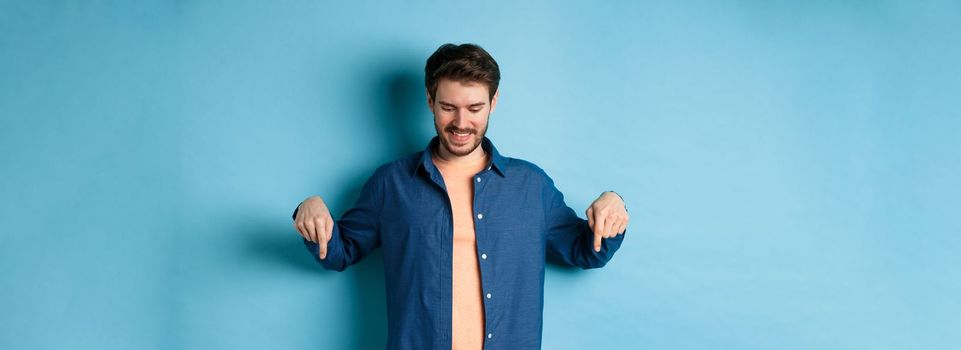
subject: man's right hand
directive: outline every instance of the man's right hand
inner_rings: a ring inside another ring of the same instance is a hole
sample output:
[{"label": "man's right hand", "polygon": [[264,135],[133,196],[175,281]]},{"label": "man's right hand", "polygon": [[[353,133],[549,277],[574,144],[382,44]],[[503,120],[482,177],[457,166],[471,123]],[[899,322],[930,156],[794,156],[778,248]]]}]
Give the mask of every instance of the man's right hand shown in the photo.
[{"label": "man's right hand", "polygon": [[320,196],[313,196],[306,199],[299,205],[297,214],[294,222],[294,226],[301,235],[306,239],[312,242],[319,244],[319,255],[320,259],[325,259],[327,252],[327,244],[331,237],[334,223],[328,208]]}]

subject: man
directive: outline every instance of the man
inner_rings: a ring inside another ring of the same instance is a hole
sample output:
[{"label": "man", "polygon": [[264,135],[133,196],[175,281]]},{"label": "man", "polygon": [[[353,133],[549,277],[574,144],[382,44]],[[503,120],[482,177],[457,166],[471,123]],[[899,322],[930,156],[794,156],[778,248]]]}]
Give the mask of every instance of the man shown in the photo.
[{"label": "man", "polygon": [[433,113],[436,133],[425,150],[380,166],[364,185],[356,204],[335,222],[323,200],[315,195],[304,200],[293,213],[294,225],[315,259],[327,269],[340,271],[366,257],[374,248],[383,247],[388,315],[388,349],[539,349],[541,342],[545,258],[549,255],[563,263],[587,269],[605,266],[620,245],[629,219],[622,199],[614,192],[605,192],[586,209],[587,220],[578,218],[543,170],[528,161],[502,156],[485,135],[498,98],[499,67],[492,57],[479,46],[444,44],[427,60],[425,75],[428,106]]}]

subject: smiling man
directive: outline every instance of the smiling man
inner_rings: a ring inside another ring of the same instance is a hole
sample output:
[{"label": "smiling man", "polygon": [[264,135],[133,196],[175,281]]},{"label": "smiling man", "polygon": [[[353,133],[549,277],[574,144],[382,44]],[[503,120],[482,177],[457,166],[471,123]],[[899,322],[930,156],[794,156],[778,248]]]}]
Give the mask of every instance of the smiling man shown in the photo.
[{"label": "smiling man", "polygon": [[501,155],[486,135],[490,115],[496,109],[500,76],[498,65],[484,49],[474,44],[444,44],[428,58],[425,70],[427,103],[434,116],[436,135],[424,150],[381,166],[366,182],[355,205],[335,222],[321,196],[312,196],[303,201],[293,213],[294,225],[308,249],[325,269],[340,271],[362,259],[378,246],[383,248],[388,314],[388,349],[539,349],[541,342],[545,259],[549,256],[560,262],[585,269],[603,267],[621,245],[629,218],[622,198],[613,192],[603,192],[586,210],[586,220],[577,217],[549,176],[540,168],[527,161]]}]

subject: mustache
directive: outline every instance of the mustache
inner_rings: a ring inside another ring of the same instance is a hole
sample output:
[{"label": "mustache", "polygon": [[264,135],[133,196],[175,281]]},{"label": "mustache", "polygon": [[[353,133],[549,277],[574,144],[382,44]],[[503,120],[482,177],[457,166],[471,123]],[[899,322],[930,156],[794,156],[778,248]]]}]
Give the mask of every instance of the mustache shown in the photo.
[{"label": "mustache", "polygon": [[449,125],[444,129],[446,132],[463,133],[477,134],[477,130],[472,128],[466,129],[460,129],[452,125]]}]

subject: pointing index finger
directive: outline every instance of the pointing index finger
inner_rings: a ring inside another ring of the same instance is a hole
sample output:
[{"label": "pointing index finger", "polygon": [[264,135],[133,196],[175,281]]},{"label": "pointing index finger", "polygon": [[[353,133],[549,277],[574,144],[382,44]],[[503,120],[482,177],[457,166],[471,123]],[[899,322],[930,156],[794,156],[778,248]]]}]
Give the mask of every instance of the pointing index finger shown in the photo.
[{"label": "pointing index finger", "polygon": [[601,247],[601,241],[604,233],[605,227],[606,221],[605,223],[606,218],[599,212],[594,211],[594,224],[593,228],[594,236],[594,241],[593,243],[595,252],[599,252]]},{"label": "pointing index finger", "polygon": [[595,252],[599,252],[601,247],[602,238],[601,234],[595,232],[594,235],[594,240],[593,245]]},{"label": "pointing index finger", "polygon": [[328,241],[327,237],[321,237],[318,241],[319,246],[318,253],[321,260],[325,259],[327,254],[327,245]]}]

